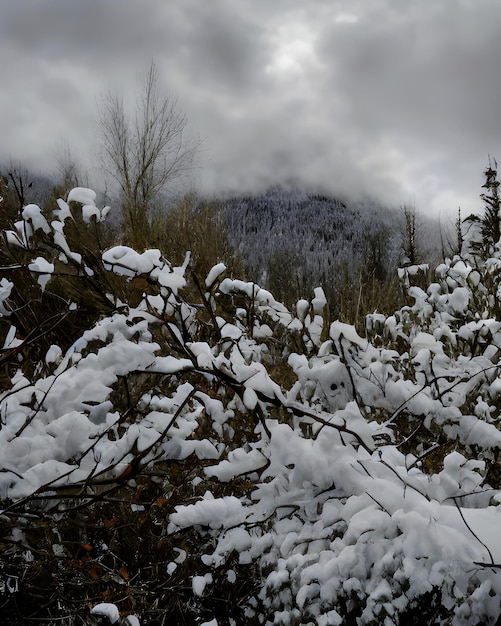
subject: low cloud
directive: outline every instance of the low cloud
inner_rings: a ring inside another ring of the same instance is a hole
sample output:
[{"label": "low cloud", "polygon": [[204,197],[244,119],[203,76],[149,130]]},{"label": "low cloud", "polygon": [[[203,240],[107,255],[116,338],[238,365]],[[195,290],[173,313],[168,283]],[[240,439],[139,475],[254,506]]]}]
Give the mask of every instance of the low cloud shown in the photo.
[{"label": "low cloud", "polygon": [[92,180],[98,142],[94,121],[101,94],[111,88],[133,105],[139,77],[155,59],[166,92],[178,97],[179,107],[189,115],[192,130],[204,139],[196,178],[202,192],[257,191],[271,184],[293,182],[345,195],[373,195],[394,206],[410,200],[427,212],[454,211],[460,203],[465,212],[480,208],[478,196],[488,154],[501,154],[498,121],[500,86],[496,79],[501,49],[501,6],[496,1],[412,3],[383,0],[371,2],[340,0],[311,3],[219,0],[201,5],[193,0],[134,2],[130,0],[91,0],[85,3],[51,0],[11,3],[3,0],[0,48],[3,62],[0,101],[1,159],[15,157],[38,169],[55,167],[54,151],[63,138],[89,169]]}]

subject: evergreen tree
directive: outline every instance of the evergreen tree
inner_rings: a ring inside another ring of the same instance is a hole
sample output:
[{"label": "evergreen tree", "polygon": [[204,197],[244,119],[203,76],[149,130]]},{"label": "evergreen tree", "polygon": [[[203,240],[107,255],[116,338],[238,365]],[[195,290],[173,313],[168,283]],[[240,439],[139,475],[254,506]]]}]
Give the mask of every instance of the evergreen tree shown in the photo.
[{"label": "evergreen tree", "polygon": [[455,228],[456,242],[454,252],[454,254],[461,254],[463,247],[464,242],[464,238],[462,228],[461,209],[459,206],[458,211],[458,215],[455,222]]},{"label": "evergreen tree", "polygon": [[482,226],[481,230],[484,248],[486,252],[490,252],[490,248],[498,243],[501,236],[500,223],[500,200],[498,188],[500,184],[497,179],[497,164],[496,160],[489,157],[489,164],[484,172],[485,182],[482,187],[488,191],[480,195],[484,203],[484,215],[482,219]]}]

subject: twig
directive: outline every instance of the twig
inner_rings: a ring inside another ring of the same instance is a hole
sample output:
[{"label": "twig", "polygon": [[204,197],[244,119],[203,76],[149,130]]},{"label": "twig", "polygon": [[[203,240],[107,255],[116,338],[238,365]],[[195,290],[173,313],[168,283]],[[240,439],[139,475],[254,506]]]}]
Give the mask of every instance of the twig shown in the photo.
[{"label": "twig", "polygon": [[463,521],[467,528],[470,532],[475,538],[486,550],[490,558],[491,562],[490,566],[495,565],[493,557],[491,552],[487,545],[481,540],[466,521],[462,511],[458,503],[457,502],[456,497],[452,498],[452,499]]}]

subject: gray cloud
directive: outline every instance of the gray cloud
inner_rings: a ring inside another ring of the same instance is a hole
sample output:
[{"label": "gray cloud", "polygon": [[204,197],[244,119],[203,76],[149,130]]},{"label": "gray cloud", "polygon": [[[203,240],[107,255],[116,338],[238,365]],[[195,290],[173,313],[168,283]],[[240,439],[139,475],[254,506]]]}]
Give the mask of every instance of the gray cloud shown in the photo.
[{"label": "gray cloud", "polygon": [[0,94],[0,160],[15,157],[38,169],[55,168],[54,150],[64,139],[88,166],[92,182],[98,142],[94,121],[100,94],[110,89],[119,91],[133,104],[138,77],[154,58],[167,92],[179,97],[179,107],[189,115],[193,131],[205,139],[195,177],[201,191],[256,190],[278,182],[296,182],[343,194],[374,195],[393,205],[411,201],[424,211],[455,210],[460,203],[465,211],[478,209],[481,175],[488,153],[501,156],[498,114],[501,91],[497,76],[501,55],[501,5],[495,0],[437,0],[430,2],[391,0],[275,0],[214,0],[210,3],[193,0],[147,0],[138,3],[131,0],[26,0],[22,3],[0,0],[0,48],[2,87]]}]

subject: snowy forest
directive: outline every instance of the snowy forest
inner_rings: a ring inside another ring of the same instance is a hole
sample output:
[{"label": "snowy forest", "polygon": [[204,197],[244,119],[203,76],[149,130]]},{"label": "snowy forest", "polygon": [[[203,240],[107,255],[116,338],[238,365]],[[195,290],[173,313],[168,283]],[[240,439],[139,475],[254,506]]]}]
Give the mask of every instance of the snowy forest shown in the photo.
[{"label": "snowy forest", "polygon": [[0,171],[0,620],[2,624],[161,626],[175,624],[215,626],[264,625],[300,626],[501,625],[501,464],[501,248],[499,184],[495,159],[488,159],[477,215],[457,219],[448,234],[440,232],[432,250],[418,213],[407,205],[398,214],[375,203],[354,204],[318,193],[276,187],[260,194],[207,200],[188,193],[164,208],[162,190],[190,161],[193,151],[182,143],[183,118],[157,97],[154,67],[146,79],[142,112],[131,132],[118,98],[107,100],[102,127],[110,175],[118,185],[117,207],[83,183],[70,159],[64,159],[62,179],[52,186],[14,166]]}]

